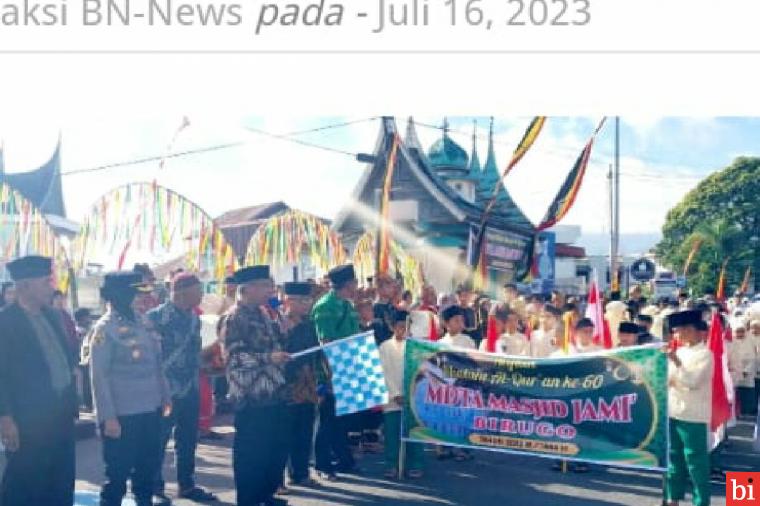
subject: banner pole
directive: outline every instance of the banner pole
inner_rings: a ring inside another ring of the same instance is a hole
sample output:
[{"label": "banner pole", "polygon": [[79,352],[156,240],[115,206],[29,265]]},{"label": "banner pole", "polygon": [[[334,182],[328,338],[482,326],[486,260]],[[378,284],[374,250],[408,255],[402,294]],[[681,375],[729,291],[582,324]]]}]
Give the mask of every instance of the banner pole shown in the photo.
[{"label": "banner pole", "polygon": [[402,409],[400,415],[399,438],[399,451],[398,474],[398,479],[403,480],[405,473],[405,463],[406,443],[403,439],[403,424],[404,414]]}]

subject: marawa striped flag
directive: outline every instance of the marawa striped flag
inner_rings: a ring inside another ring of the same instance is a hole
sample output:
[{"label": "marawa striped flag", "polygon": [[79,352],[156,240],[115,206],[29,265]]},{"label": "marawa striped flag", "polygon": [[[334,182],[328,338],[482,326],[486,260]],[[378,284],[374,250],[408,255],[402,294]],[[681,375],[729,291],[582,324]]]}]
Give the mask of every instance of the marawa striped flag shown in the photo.
[{"label": "marawa striped flag", "polygon": [[400,143],[399,135],[394,135],[391,150],[389,155],[385,174],[380,213],[380,223],[378,265],[378,271],[382,274],[388,274],[390,267],[390,235],[389,224],[390,216],[389,212],[391,187],[396,164],[397,155]]},{"label": "marawa striped flag", "polygon": [[576,162],[549,208],[543,220],[537,227],[537,231],[543,231],[555,225],[566,216],[574,203],[582,184],[591,154],[595,139],[604,124],[606,118],[603,118],[596,129],[581,153]]},{"label": "marawa striped flag", "polygon": [[726,270],[729,259],[727,259],[723,262],[719,276],[718,284],[715,297],[717,301],[722,302],[726,301]]},{"label": "marawa striped flag", "polygon": [[693,240],[692,246],[685,263],[683,272],[683,276],[686,277],[689,269],[692,262],[699,250],[701,246],[702,242],[701,238],[698,237]]},{"label": "marawa striped flag", "polygon": [[751,266],[748,266],[743,279],[742,283],[740,287],[739,292],[743,295],[747,294],[749,290],[750,281],[751,277],[751,270],[752,270]]}]

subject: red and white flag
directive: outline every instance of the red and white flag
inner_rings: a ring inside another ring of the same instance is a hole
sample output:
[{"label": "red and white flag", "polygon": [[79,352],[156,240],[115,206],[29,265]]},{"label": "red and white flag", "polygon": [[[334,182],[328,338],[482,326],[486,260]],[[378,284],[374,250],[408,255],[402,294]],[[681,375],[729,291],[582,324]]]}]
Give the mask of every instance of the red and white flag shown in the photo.
[{"label": "red and white flag", "polygon": [[722,425],[730,421],[732,417],[731,403],[733,399],[733,386],[728,369],[726,349],[724,339],[724,331],[720,314],[716,312],[712,317],[708,346],[713,354],[714,368],[712,379],[712,407],[711,430],[715,431]]},{"label": "red and white flag", "polygon": [[602,297],[599,291],[596,277],[595,275],[590,286],[585,316],[591,320],[594,324],[595,329],[594,334],[594,342],[603,346],[608,349],[612,347],[612,342],[610,330],[604,318],[604,313]]}]

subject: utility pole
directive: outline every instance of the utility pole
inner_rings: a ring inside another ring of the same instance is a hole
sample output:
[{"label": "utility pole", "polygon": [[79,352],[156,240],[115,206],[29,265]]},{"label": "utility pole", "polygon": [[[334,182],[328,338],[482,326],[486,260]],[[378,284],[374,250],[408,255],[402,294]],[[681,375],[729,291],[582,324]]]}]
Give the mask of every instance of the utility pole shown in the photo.
[{"label": "utility pole", "polygon": [[612,181],[613,187],[612,240],[611,255],[611,272],[612,288],[620,291],[619,280],[617,277],[618,269],[619,243],[620,236],[619,231],[620,224],[619,220],[620,214],[620,117],[616,115],[615,122],[615,153],[613,179]]},{"label": "utility pole", "polygon": [[615,258],[615,248],[614,225],[614,195],[613,172],[613,165],[610,163],[607,178],[608,202],[609,236],[609,259],[610,259],[608,268],[609,270],[609,288],[613,286],[614,273],[613,258]]}]

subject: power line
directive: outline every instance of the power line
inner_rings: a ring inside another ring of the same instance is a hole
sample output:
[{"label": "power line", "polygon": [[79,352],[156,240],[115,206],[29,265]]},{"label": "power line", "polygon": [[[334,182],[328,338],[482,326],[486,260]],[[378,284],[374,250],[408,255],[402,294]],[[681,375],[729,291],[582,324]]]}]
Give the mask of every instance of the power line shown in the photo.
[{"label": "power line", "polygon": [[[663,180],[672,180],[676,179],[701,181],[704,177],[696,176],[673,176],[669,177],[656,174],[640,174],[624,171],[620,171],[621,175],[642,179]],[[559,146],[552,148],[539,148],[534,146],[533,150],[561,156],[577,156],[579,152],[574,151],[573,148]],[[598,151],[594,152],[595,158],[603,157],[602,161],[596,160],[600,163],[607,164],[613,157]],[[426,128],[438,130],[445,130],[442,126],[435,125],[427,123],[415,121],[415,124]],[[449,126],[448,131],[461,135],[471,137],[473,134],[460,129],[453,129]],[[669,162],[638,158],[641,160],[659,165],[673,165]],[[493,139],[494,145],[498,145],[506,147],[514,148],[514,145],[506,142]],[[477,133],[476,138],[483,140],[488,140],[490,135]]]},{"label": "power line", "polygon": [[305,130],[295,131],[284,134],[283,135],[291,137],[332,129],[340,128],[360,123],[372,121],[379,119],[380,118],[377,116],[370,117],[341,123],[337,123]]},{"label": "power line", "polygon": [[[120,167],[144,164],[163,160],[213,152],[243,146],[249,142],[241,141],[230,143],[221,144],[162,155],[157,155],[82,169],[78,169],[62,172],[62,176],[102,171]],[[355,158],[358,154],[298,139],[291,138],[295,136],[344,127],[377,119],[377,116],[350,121],[325,125],[319,127],[282,134],[276,134],[252,127],[246,127],[247,131],[261,135],[297,144],[304,146],[353,157]]]}]

